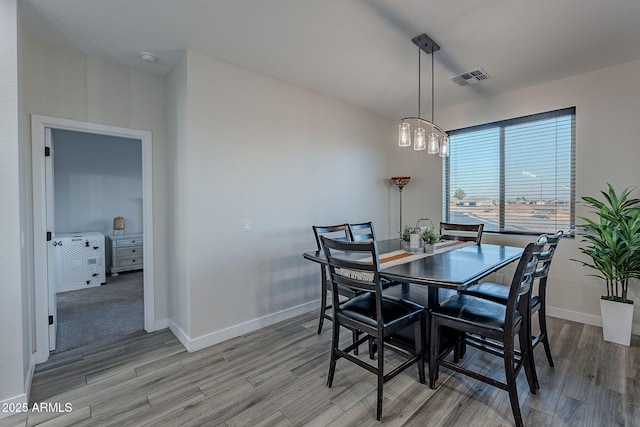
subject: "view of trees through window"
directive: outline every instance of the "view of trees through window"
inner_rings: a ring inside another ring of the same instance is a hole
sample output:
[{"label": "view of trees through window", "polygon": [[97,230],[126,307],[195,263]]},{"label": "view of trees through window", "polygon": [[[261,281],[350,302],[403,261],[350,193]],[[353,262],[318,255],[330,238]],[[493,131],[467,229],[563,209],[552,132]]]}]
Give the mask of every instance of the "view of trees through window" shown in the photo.
[{"label": "view of trees through window", "polygon": [[553,233],[562,228],[568,235],[573,229],[575,211],[574,188],[574,163],[575,151],[574,134],[575,108],[561,110],[450,132],[450,157],[445,160],[443,199],[443,216],[448,222],[461,223],[484,223],[486,231],[527,234]]}]

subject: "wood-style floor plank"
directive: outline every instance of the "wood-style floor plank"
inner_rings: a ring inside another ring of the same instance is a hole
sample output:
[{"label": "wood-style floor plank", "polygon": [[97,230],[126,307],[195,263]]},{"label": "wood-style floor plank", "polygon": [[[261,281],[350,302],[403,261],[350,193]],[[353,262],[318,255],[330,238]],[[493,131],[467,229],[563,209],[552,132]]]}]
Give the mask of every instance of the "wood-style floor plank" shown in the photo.
[{"label": "wood-style floor plank", "polygon": [[[193,353],[188,353],[168,330],[150,334],[140,333],[53,355],[47,363],[37,366],[30,395],[31,404],[45,402],[73,405],[72,412],[47,412],[20,414],[0,420],[0,426],[179,426],[344,426],[500,426],[514,425],[507,392],[442,368],[436,391],[418,382],[416,368],[410,368],[385,385],[382,423],[375,420],[376,380],[374,375],[344,360],[339,359],[332,389],[325,387],[329,361],[330,321],[321,335],[316,335],[317,313],[310,313]],[[548,325],[555,368],[549,367],[542,346],[535,349],[536,364],[541,388],[535,396],[530,394],[523,372],[518,376],[518,393],[525,426],[640,426],[640,337],[633,336],[631,348],[603,342],[600,328],[549,317]],[[475,370],[503,379],[502,363],[499,359],[470,348],[463,362]],[[385,362],[390,368],[402,359],[388,353]],[[345,331],[343,338],[350,341],[350,333]],[[368,357],[364,348],[361,357]]]}]

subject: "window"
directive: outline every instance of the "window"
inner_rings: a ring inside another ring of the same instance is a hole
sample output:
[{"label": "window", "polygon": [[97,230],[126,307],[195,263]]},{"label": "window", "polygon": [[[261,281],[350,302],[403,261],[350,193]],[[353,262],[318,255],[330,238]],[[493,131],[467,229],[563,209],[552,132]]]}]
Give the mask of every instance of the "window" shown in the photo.
[{"label": "window", "polygon": [[443,217],[447,222],[460,223],[485,223],[485,231],[505,233],[528,234],[553,233],[560,229],[573,236],[575,218],[575,107],[451,131],[450,136],[450,156],[444,159],[443,178]]}]

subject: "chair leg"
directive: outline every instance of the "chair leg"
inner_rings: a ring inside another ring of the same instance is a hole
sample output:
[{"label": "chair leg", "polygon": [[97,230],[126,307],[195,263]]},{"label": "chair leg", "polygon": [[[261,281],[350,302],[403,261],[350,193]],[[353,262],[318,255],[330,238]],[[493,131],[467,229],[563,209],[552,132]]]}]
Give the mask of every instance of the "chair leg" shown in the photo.
[{"label": "chair leg", "polygon": [[370,336],[368,341],[369,353],[369,358],[370,360],[374,360],[375,358],[375,354],[377,350],[377,344],[375,341],[374,337]]},{"label": "chair leg", "polygon": [[517,427],[523,427],[523,422],[518,399],[516,380],[516,375],[514,367],[514,348],[513,337],[505,337],[504,350],[504,362],[506,377],[507,387],[515,423]]},{"label": "chair leg", "polygon": [[[355,343],[359,340],[360,332],[355,330],[353,330],[352,333],[352,337],[353,343]],[[353,351],[354,353],[354,355],[358,355],[359,349],[358,347],[355,347]]]},{"label": "chair leg", "polygon": [[378,350],[378,370],[377,374],[378,378],[377,403],[377,407],[376,416],[378,421],[380,421],[382,416],[383,395],[384,379],[384,347],[383,342],[380,335],[377,339],[380,343]]},{"label": "chair leg", "polygon": [[330,361],[330,366],[327,381],[327,387],[331,388],[335,372],[337,357],[336,351],[339,347],[339,326],[337,322],[333,322],[332,327],[332,343]]},{"label": "chair leg", "polygon": [[465,343],[466,336],[466,332],[458,332],[458,336],[456,338],[456,342],[454,346],[454,354],[453,359],[454,363],[458,363],[463,358],[466,351],[466,341]]},{"label": "chair leg", "polygon": [[539,389],[538,380],[532,353],[533,350],[530,331],[531,331],[530,325],[524,323],[518,334],[521,352],[522,363],[525,373],[531,394],[536,394],[538,389]]},{"label": "chair leg", "polygon": [[414,337],[416,350],[416,354],[418,357],[417,361],[418,365],[419,380],[421,384],[425,384],[425,371],[424,366],[425,362],[424,351],[424,341],[425,317],[425,313],[421,313],[419,322],[416,323],[414,327]]},{"label": "chair leg", "polygon": [[431,389],[435,389],[438,376],[439,365],[438,362],[439,346],[440,340],[438,330],[438,323],[436,317],[432,316],[430,320],[430,347],[429,370],[429,384]]},{"label": "chair leg", "polygon": [[544,346],[545,351],[548,362],[550,367],[554,367],[554,363],[552,358],[548,336],[547,332],[546,317],[546,313],[545,306],[546,305],[542,304],[538,312],[540,331],[541,339]]},{"label": "chair leg", "polygon": [[324,280],[324,270],[323,273],[321,296],[321,301],[320,314],[319,323],[318,327],[317,334],[321,334],[325,317],[325,314],[327,307],[326,308],[327,302],[326,304],[327,298],[327,288],[326,284]]}]

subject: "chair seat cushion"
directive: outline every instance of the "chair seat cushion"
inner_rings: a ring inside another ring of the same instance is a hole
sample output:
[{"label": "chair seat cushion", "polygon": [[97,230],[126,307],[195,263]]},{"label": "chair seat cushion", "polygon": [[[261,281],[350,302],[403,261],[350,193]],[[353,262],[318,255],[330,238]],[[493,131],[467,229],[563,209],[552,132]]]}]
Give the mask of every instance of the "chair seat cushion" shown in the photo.
[{"label": "chair seat cushion", "polygon": [[[460,293],[490,300],[502,304],[506,304],[508,298],[509,286],[487,282],[476,284],[460,292]],[[534,308],[541,303],[538,294],[532,294],[531,299],[531,306]]]},{"label": "chair seat cushion", "polygon": [[[341,314],[368,325],[375,327],[377,326],[376,315],[376,300],[374,294],[370,293],[366,293],[353,298],[341,305]],[[383,326],[411,317],[424,311],[424,307],[411,302],[393,298],[382,297],[382,306]]]},{"label": "chair seat cushion", "polygon": [[[505,326],[506,305],[494,302],[487,299],[479,298],[463,294],[461,294],[456,297],[451,298],[444,302],[438,307],[432,308],[432,314],[435,316],[447,317],[459,320],[474,326],[488,329],[493,331],[504,332]],[[521,315],[516,312],[515,322],[517,326],[521,321]]]}]

